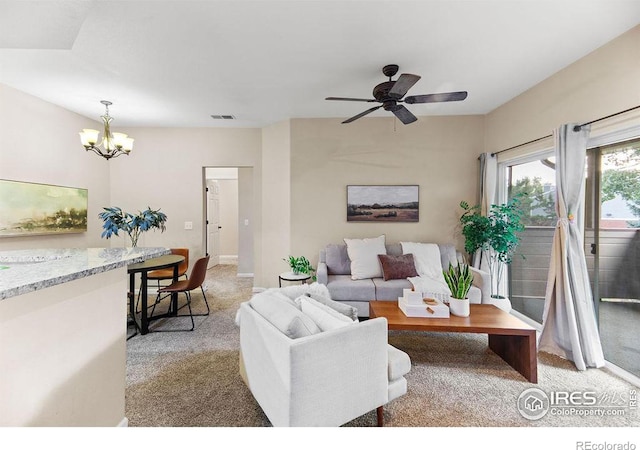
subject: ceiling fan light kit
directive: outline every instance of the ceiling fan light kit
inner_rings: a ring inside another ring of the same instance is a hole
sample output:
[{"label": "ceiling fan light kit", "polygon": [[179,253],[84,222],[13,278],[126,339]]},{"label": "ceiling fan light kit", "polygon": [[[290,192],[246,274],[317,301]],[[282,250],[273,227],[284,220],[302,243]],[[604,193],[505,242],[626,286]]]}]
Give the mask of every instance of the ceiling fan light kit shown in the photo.
[{"label": "ceiling fan light kit", "polygon": [[383,67],[382,71],[385,76],[389,77],[389,81],[381,83],[374,87],[373,92],[373,99],[366,99],[342,97],[327,97],[326,100],[350,101],[363,102],[377,102],[381,104],[345,120],[342,122],[343,124],[352,122],[373,112],[381,108],[392,113],[405,125],[417,121],[417,117],[404,106],[398,103],[416,104],[417,103],[431,103],[457,101],[461,101],[467,98],[468,93],[465,91],[420,95],[404,97],[410,88],[418,82],[421,77],[417,75],[404,73],[399,76],[397,80],[393,81],[392,77],[396,75],[399,69],[399,65],[391,64]]}]

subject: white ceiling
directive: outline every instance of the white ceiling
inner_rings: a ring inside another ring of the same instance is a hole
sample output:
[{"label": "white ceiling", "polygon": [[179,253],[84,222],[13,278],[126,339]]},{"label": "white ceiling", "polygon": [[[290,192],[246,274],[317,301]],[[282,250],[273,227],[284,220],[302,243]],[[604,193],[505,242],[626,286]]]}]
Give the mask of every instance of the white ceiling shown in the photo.
[{"label": "white ceiling", "polygon": [[[399,64],[400,71],[423,76],[407,95],[466,90],[470,96],[463,102],[407,105],[416,116],[485,114],[640,23],[640,0],[542,0],[336,1],[156,1],[0,1],[0,82],[96,120],[104,111],[100,99],[113,101],[114,126],[225,127],[260,127],[290,118],[331,117],[341,121],[371,107],[368,103],[325,101],[326,96],[371,98],[374,85],[387,80],[380,70],[385,64]],[[212,120],[211,114],[236,116],[237,120]],[[386,116],[392,113],[380,110],[370,116]]]}]

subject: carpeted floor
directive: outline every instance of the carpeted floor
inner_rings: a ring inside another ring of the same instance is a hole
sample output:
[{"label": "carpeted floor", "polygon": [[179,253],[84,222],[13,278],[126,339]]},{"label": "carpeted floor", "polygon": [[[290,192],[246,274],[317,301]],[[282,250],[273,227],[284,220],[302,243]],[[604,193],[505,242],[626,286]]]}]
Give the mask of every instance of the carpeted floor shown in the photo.
[{"label": "carpeted floor", "polygon": [[[412,362],[411,372],[407,375],[408,393],[385,406],[385,425],[391,427],[636,427],[640,425],[640,416],[637,409],[626,408],[623,416],[547,415],[540,420],[531,421],[522,417],[516,407],[518,396],[527,388],[538,387],[544,391],[593,392],[606,403],[613,398],[628,399],[630,390],[638,389],[604,370],[592,369],[585,372],[578,372],[572,363],[548,354],[539,354],[539,383],[534,386],[487,348],[487,337],[478,335],[405,332],[390,332],[389,342],[408,353]],[[127,342],[127,371],[126,414],[130,427],[269,427],[270,423],[238,375],[239,332],[234,320],[239,303],[250,298],[252,290],[252,278],[236,278],[236,265],[222,265],[209,270],[206,283],[208,300],[212,310],[209,317],[196,317],[196,329],[192,332],[162,332],[136,336]],[[190,323],[188,318],[155,321],[151,329],[185,327]],[[371,412],[345,425],[359,427],[376,426],[375,412]],[[199,313],[204,311],[202,295],[194,293],[194,303]]]}]

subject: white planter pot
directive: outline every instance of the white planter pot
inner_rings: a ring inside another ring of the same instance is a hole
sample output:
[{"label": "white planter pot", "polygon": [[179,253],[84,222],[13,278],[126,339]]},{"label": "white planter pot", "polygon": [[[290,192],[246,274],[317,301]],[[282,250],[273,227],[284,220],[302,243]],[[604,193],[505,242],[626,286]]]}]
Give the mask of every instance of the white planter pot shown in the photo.
[{"label": "white planter pot", "polygon": [[470,308],[469,299],[457,299],[450,296],[449,303],[450,313],[456,316],[463,317],[468,317],[470,314]]}]

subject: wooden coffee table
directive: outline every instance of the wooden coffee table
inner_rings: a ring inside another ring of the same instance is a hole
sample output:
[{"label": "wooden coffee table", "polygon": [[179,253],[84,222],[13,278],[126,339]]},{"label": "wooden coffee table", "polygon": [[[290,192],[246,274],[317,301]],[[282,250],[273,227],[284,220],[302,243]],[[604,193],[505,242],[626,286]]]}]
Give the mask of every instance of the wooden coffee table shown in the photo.
[{"label": "wooden coffee table", "polygon": [[478,333],[487,334],[489,348],[525,377],[529,382],[537,383],[537,353],[536,330],[519,319],[505,312],[493,305],[483,304],[470,304],[470,317],[459,317],[452,315],[448,318],[434,318],[408,317],[399,309],[397,301],[373,301],[369,303],[370,318],[384,317],[388,320],[388,330],[402,330],[432,332]]}]

